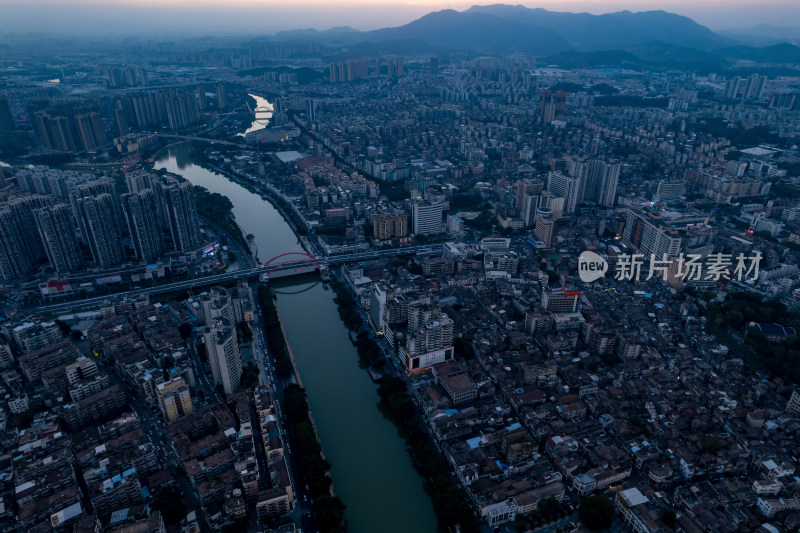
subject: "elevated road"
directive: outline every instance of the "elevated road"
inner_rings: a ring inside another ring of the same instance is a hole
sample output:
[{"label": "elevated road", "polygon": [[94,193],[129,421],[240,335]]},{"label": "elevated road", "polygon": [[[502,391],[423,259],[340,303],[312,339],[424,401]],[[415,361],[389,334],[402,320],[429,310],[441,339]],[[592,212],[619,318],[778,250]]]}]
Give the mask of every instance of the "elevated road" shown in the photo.
[{"label": "elevated road", "polygon": [[[205,287],[236,280],[253,278],[270,273],[271,277],[280,278],[309,273],[311,259],[296,260],[290,259],[277,265],[262,266],[166,284],[105,295],[39,306],[34,311],[52,314],[77,311],[97,307],[110,300],[147,294],[154,295]],[[426,245],[402,248],[393,248],[336,256],[314,258],[312,262],[322,266],[331,266],[386,257],[406,255],[433,255],[441,252],[441,245]]]}]

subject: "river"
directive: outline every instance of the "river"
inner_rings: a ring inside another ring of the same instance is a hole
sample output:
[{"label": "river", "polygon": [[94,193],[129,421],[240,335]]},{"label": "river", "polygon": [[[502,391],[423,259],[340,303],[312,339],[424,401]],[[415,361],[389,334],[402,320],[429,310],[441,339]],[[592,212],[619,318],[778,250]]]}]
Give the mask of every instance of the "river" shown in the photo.
[{"label": "river", "polygon": [[[375,385],[364,370],[359,367],[357,353],[349,338],[348,331],[339,318],[332,291],[318,281],[304,277],[273,281],[277,294],[277,303],[318,430],[325,456],[332,465],[331,474],[335,490],[347,507],[345,514],[350,532],[357,533],[435,533],[436,522],[431,503],[405,449],[405,441],[399,437],[393,424],[382,416],[377,407],[378,398]],[[300,243],[280,213],[268,202],[228,179],[193,162],[190,145],[179,145],[162,152],[155,162],[155,169],[163,168],[211,191],[225,195],[231,200],[236,220],[245,232],[254,235],[260,260],[264,262],[282,253],[302,250]]]}]

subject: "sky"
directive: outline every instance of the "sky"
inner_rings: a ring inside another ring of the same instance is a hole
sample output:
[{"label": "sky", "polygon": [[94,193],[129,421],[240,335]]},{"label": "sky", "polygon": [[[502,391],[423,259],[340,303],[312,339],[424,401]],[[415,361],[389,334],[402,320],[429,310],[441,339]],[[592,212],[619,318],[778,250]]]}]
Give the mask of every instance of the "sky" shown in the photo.
[{"label": "sky", "polygon": [[[276,0],[0,0],[0,35],[33,31],[61,34],[97,34],[126,36],[145,32],[160,33],[172,31],[183,33],[214,34],[268,34],[283,30],[306,28],[326,29],[330,27],[347,25],[362,30],[402,25],[429,12],[447,8],[463,10],[472,5],[502,3],[503,0]],[[588,12],[597,14],[623,10],[640,11],[661,9],[690,17],[716,31],[734,28],[745,28],[764,23],[780,26],[800,26],[800,0],[538,0],[534,2],[522,0],[506,0],[505,3],[539,7],[556,11]]]}]

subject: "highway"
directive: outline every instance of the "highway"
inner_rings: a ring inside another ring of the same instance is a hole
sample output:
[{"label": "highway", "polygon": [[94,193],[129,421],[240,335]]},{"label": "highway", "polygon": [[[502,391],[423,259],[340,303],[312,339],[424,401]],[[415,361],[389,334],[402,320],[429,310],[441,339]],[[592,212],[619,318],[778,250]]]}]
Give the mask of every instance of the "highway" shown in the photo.
[{"label": "highway", "polygon": [[429,255],[441,252],[441,245],[426,245],[401,248],[393,248],[336,256],[331,256],[312,259],[292,260],[290,255],[288,261],[275,265],[263,266],[247,269],[242,269],[227,273],[218,274],[172,283],[111,294],[39,306],[33,310],[37,312],[54,314],[64,312],[73,312],[83,309],[97,307],[110,300],[147,294],[151,295],[160,294],[214,285],[225,282],[256,277],[271,272],[276,277],[285,277],[308,272],[309,260],[321,265],[335,265],[399,255]]}]

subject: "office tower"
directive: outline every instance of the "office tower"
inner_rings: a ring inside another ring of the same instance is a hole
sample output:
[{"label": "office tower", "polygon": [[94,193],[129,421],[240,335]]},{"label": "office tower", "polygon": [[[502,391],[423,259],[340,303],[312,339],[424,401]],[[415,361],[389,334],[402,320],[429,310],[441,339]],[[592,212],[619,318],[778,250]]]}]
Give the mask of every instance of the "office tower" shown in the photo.
[{"label": "office tower", "polygon": [[534,233],[537,240],[543,243],[548,247],[551,246],[554,233],[554,228],[555,224],[552,210],[547,208],[538,208],[536,212]]},{"label": "office tower", "polygon": [[437,57],[431,57],[430,60],[430,71],[432,75],[437,75],[439,70],[439,58]]},{"label": "office tower", "polygon": [[156,204],[155,193],[150,189],[144,189],[139,192],[124,194],[121,198],[125,220],[137,257],[142,261],[149,263],[155,262],[158,258],[164,254],[164,247]]},{"label": "office tower", "polygon": [[178,377],[156,385],[159,406],[163,415],[168,422],[172,422],[184,416],[193,414],[193,408],[191,396],[189,388],[182,377]]},{"label": "office tower", "polygon": [[443,206],[441,203],[419,202],[415,202],[412,207],[412,212],[413,234],[434,234],[441,233],[443,225],[442,219],[443,213]]},{"label": "office tower", "polygon": [[16,122],[10,105],[10,101],[8,96],[0,93],[0,134],[7,134],[13,132],[16,128]]},{"label": "office tower", "polygon": [[197,94],[198,106],[200,111],[207,111],[207,99],[205,93],[205,87],[203,82],[199,82],[196,90]]},{"label": "office tower", "polygon": [[547,188],[552,195],[564,198],[564,214],[573,214],[580,200],[579,195],[581,189],[582,178],[566,175],[561,172],[556,172],[552,171],[548,173],[548,184]]},{"label": "office tower", "polygon": [[77,203],[81,219],[81,226],[95,262],[100,268],[106,268],[121,263],[125,256],[121,241],[121,236],[115,218],[114,199],[109,193],[103,193],[93,197],[80,198]]},{"label": "office tower", "polygon": [[34,212],[37,228],[45,249],[49,263],[56,272],[63,274],[78,269],[83,261],[78,241],[75,234],[75,223],[71,207],[64,202],[50,207],[39,209]]},{"label": "office tower", "polygon": [[92,112],[87,114],[77,115],[75,117],[81,141],[85,151],[92,151],[108,142],[105,132],[105,128],[100,120],[98,113]]},{"label": "office tower", "polygon": [[221,317],[213,320],[211,324],[204,328],[204,337],[208,358],[211,365],[214,382],[218,385],[222,385],[225,394],[231,394],[239,387],[242,371],[242,360],[239,350],[235,326],[229,319]]},{"label": "office tower", "polygon": [[736,76],[731,79],[727,81],[725,88],[724,95],[725,98],[734,98],[737,96],[741,80],[740,76]]},{"label": "office tower", "polygon": [[380,76],[381,74],[381,58],[377,55],[374,59],[374,66],[373,75],[376,76]]},{"label": "office tower", "polygon": [[20,232],[10,207],[0,207],[0,278],[7,281],[25,277],[33,271],[35,263],[31,258],[25,242]]},{"label": "office tower", "polygon": [[221,82],[216,84],[217,109],[220,111],[224,111],[227,110],[228,106],[226,86]]},{"label": "office tower", "polygon": [[201,240],[192,184],[188,182],[181,182],[173,179],[161,184],[164,215],[170,232],[175,250],[183,252],[187,252],[196,249],[200,244]]},{"label": "office tower", "polygon": [[165,106],[168,123],[171,130],[176,131],[183,129],[198,122],[199,116],[197,109],[197,104],[193,94],[189,93],[180,92],[165,100]]}]

